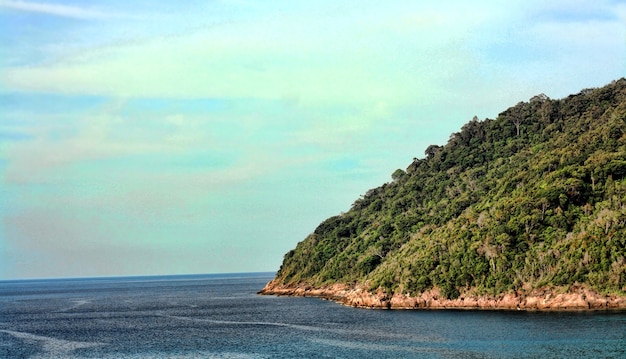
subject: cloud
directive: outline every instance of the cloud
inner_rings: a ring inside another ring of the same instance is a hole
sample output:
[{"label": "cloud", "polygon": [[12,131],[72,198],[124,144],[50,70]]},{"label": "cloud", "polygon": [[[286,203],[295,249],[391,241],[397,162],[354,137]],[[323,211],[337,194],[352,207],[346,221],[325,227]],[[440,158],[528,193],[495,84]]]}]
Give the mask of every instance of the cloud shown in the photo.
[{"label": "cloud", "polygon": [[78,19],[103,19],[120,16],[111,13],[107,13],[99,11],[81,7],[47,3],[7,0],[0,1],[0,6],[9,9],[27,12],[39,13],[54,16],[64,17]]},{"label": "cloud", "polygon": [[[237,22],[179,37],[155,38],[142,43],[93,49],[74,56],[64,58],[52,65],[6,68],[3,73],[4,87],[10,90],[75,94],[96,94],[108,96],[197,98],[201,97],[229,99],[245,98],[264,99],[293,99],[305,103],[320,104],[339,103],[360,105],[382,101],[397,103],[415,100],[421,93],[409,90],[431,85],[443,70],[441,66],[433,67],[434,63],[461,56],[460,50],[448,44],[462,36],[463,31],[457,31],[467,24],[458,21],[453,28],[450,23],[432,22],[421,22],[417,28],[409,31],[405,28],[390,32],[385,30],[402,14],[381,14],[378,20],[369,16],[350,18],[335,16],[310,18],[305,16],[276,20],[270,18],[252,22]],[[444,71],[452,74],[456,69],[449,68]],[[458,61],[447,65],[464,65]],[[427,54],[435,54],[439,58],[435,59]]]},{"label": "cloud", "polygon": [[624,7],[623,2],[588,0],[559,0],[555,1],[534,3],[527,3],[525,11],[530,21],[539,22],[578,23],[601,22],[615,22],[620,20],[620,12]]},{"label": "cloud", "polygon": [[[40,113],[32,113],[37,121],[14,126],[16,130],[33,135],[28,140],[7,142],[2,147],[2,156],[8,160],[3,171],[3,185],[43,185],[59,188],[71,187],[78,183],[91,184],[102,189],[95,200],[106,200],[96,205],[104,207],[113,205],[131,192],[144,192],[143,198],[162,197],[159,188],[174,189],[179,198],[192,198],[200,193],[214,192],[253,181],[270,173],[325,160],[330,156],[344,151],[346,146],[357,145],[359,134],[367,131],[367,124],[371,119],[354,115],[352,119],[340,119],[329,114],[309,114],[310,109],[286,104],[282,101],[254,101],[216,107],[211,101],[204,105],[182,100],[145,100],[112,99],[61,117],[44,106]],[[78,101],[55,97],[56,102],[75,105]],[[80,198],[72,206],[81,205]]]},{"label": "cloud", "polygon": [[[455,88],[466,92],[468,87],[511,81],[510,88],[521,88],[524,79],[513,74],[538,78],[558,70],[580,73],[578,79],[589,78],[598,72],[587,63],[563,61],[586,54],[589,47],[596,53],[615,54],[624,38],[614,31],[622,25],[609,15],[618,11],[616,6],[604,4],[600,15],[590,15],[590,21],[581,26],[565,21],[556,22],[553,18],[578,19],[583,10],[556,12],[550,5],[516,3],[499,6],[493,3],[469,4],[459,3],[437,6],[391,6],[359,13],[353,9],[354,16],[309,14],[277,19],[270,16],[248,21],[241,19],[209,29],[198,29],[183,36],[161,37],[130,43],[97,47],[64,57],[53,64],[4,68],[2,74],[4,91],[17,91],[133,97],[292,100],[301,104],[324,105],[339,104],[373,108],[384,102],[391,109],[414,102],[426,103],[447,93],[460,96]],[[499,97],[502,93],[496,90],[484,95]],[[599,80],[604,83],[612,74]]]}]

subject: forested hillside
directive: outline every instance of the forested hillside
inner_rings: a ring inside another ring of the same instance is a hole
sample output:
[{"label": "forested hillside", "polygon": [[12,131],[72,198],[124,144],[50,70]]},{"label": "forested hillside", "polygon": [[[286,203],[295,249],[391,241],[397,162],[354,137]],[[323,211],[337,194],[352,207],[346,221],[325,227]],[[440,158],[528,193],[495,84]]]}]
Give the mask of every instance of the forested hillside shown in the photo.
[{"label": "forested hillside", "polygon": [[532,290],[536,288],[583,285],[602,293],[624,295],[626,290],[626,79],[620,79],[602,88],[587,89],[563,99],[553,100],[544,95],[535,96],[527,102],[521,102],[499,114],[496,119],[472,120],[451,136],[447,144],[430,146],[404,170],[398,169],[391,175],[392,181],[370,190],[354,202],[349,211],[326,220],[285,256],[275,282],[287,285],[327,286],[336,283],[365,286],[372,291],[415,295],[436,287],[444,297],[455,298],[462,294],[480,295]]}]

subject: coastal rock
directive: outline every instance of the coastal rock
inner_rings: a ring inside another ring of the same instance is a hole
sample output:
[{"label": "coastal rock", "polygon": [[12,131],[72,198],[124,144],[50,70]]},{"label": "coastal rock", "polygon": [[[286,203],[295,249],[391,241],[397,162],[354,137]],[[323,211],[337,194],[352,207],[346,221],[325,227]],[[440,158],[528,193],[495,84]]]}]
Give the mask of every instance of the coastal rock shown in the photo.
[{"label": "coastal rock", "polygon": [[455,299],[442,298],[438,289],[434,288],[426,291],[417,296],[396,293],[391,296],[379,289],[374,293],[359,285],[351,287],[341,284],[324,287],[315,287],[305,284],[285,285],[273,279],[258,294],[267,295],[316,297],[334,301],[348,306],[377,309],[462,309],[543,311],[548,310],[597,310],[626,309],[626,298],[608,295],[603,295],[582,286],[572,286],[566,289],[560,288],[541,288],[533,290],[528,293],[507,293],[497,296],[480,295],[482,296],[462,295]]}]

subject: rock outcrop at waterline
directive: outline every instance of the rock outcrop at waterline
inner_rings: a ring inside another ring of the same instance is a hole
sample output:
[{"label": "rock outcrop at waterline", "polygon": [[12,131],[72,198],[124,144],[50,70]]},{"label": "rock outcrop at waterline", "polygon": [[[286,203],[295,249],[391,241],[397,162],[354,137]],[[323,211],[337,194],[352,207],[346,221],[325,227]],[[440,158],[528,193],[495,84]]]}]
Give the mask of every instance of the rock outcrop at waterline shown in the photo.
[{"label": "rock outcrop at waterline", "polygon": [[266,285],[258,294],[269,295],[304,297],[315,297],[334,301],[348,306],[372,309],[464,309],[487,310],[524,310],[529,311],[546,310],[615,310],[626,309],[626,297],[611,295],[602,295],[585,287],[575,286],[559,291],[548,288],[535,289],[526,294],[520,293],[508,293],[495,296],[466,296],[462,295],[455,299],[449,299],[442,297],[439,289],[434,288],[424,292],[418,296],[412,296],[396,293],[390,296],[379,290],[374,294],[361,286],[350,287],[342,284],[336,284],[325,287],[314,287],[306,285],[284,285],[277,281],[273,280]]}]

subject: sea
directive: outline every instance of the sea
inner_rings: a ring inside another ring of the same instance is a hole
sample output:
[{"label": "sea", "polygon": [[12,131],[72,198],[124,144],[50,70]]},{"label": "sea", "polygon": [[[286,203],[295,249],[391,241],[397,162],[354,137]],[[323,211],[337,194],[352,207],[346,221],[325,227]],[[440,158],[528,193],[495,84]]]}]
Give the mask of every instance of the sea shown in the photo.
[{"label": "sea", "polygon": [[255,294],[273,277],[273,273],[238,274],[25,280],[0,281],[0,358],[586,358],[626,358],[626,312],[544,312],[445,310],[373,310],[353,308],[315,298],[264,296]]}]

